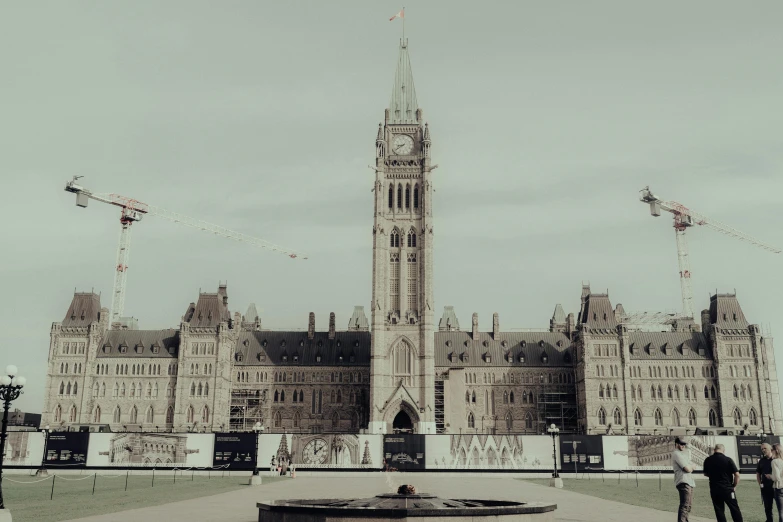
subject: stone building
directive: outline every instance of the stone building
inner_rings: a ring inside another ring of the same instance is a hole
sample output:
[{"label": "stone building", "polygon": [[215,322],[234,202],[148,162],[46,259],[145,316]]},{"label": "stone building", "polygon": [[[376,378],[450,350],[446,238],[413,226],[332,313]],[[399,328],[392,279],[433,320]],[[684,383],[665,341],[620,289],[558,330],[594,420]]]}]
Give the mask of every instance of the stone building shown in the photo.
[{"label": "stone building", "polygon": [[735,294],[714,294],[698,322],[682,321],[663,332],[633,331],[620,304],[613,308],[608,295],[582,287],[581,306],[576,317],[556,304],[548,330],[503,333],[496,313],[491,333],[479,331],[476,313],[468,330],[461,330],[454,308],[446,306],[436,329],[434,315],[433,272],[433,193],[432,134],[417,103],[407,42],[401,42],[391,100],[376,134],[370,321],[361,307],[356,307],[346,329],[338,331],[331,313],[328,332],[316,332],[314,314],[310,314],[306,331],[265,331],[253,304],[244,315],[229,311],[227,287],[221,284],[216,293],[200,293],[196,302],[189,305],[176,329],[138,330],[133,322],[110,326],[109,313],[95,293],[76,293],[62,322],[52,324],[43,423],[56,428],[126,431],[207,431],[250,430],[257,421],[271,432],[390,433],[543,433],[548,425],[555,422],[564,432],[630,434],[669,434],[672,427],[692,432],[698,428],[774,432],[783,432],[777,374],[771,340],[745,318]]}]

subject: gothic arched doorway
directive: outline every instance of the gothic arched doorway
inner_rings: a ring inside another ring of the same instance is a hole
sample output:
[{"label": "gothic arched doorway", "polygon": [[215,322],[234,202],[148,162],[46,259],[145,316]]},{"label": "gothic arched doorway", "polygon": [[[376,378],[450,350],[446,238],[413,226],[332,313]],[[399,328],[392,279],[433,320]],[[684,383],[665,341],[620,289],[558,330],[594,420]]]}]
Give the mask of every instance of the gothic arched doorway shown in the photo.
[{"label": "gothic arched doorway", "polygon": [[393,420],[392,426],[394,434],[401,433],[413,433],[413,423],[409,415],[404,411],[400,410]]}]

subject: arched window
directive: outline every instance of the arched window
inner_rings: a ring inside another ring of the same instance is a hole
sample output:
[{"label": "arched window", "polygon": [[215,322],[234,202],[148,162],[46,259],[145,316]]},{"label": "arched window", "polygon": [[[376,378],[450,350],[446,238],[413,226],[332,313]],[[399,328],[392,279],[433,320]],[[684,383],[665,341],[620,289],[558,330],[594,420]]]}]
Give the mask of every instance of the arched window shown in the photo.
[{"label": "arched window", "polygon": [[278,402],[279,400],[279,393],[276,389],[274,395],[274,402]]},{"label": "arched window", "polygon": [[739,427],[742,423],[742,416],[740,410],[736,407],[733,412],[733,417],[734,425]]},{"label": "arched window", "polygon": [[194,411],[192,405],[188,407],[186,415],[187,422],[192,424],[195,421],[194,416],[195,418]]},{"label": "arched window", "polygon": [[77,418],[77,413],[76,406],[74,405],[70,407],[69,416],[69,421],[72,422],[76,422]]},{"label": "arched window", "polygon": [[651,393],[650,397],[653,401],[654,400],[656,396],[656,392],[654,384],[652,387],[651,385]]},{"label": "arched window", "polygon": [[419,187],[417,183],[414,187],[414,193],[413,197],[414,201],[414,208],[419,208]]},{"label": "arched window", "polygon": [[704,395],[705,399],[709,399],[709,390],[708,386],[705,385],[704,390]]},{"label": "arched window", "polygon": [[410,208],[410,185],[406,185],[405,192],[405,208],[408,209]]},{"label": "arched window", "polygon": [[100,423],[101,417],[101,410],[100,406],[96,406],[95,410],[94,411],[93,422],[96,423]]},{"label": "arched window", "polygon": [[116,423],[120,423],[121,421],[121,410],[119,405],[115,408],[113,416],[113,422]]},{"label": "arched window", "polygon": [[604,398],[605,396],[604,392],[604,388],[603,384],[600,384],[599,387],[598,394],[599,398]]},{"label": "arched window", "polygon": [[[689,426],[695,426],[697,422],[696,414],[694,410],[691,408],[688,413],[688,422]],[[686,389],[687,391],[687,386]]]},{"label": "arched window", "polygon": [[468,428],[475,428],[475,420],[474,416],[472,412],[469,412],[468,417]]},{"label": "arched window", "polygon": [[508,412],[505,417],[505,419],[506,427],[507,431],[511,431],[513,428],[513,417],[511,413],[512,412]]},{"label": "arched window", "polygon": [[166,424],[173,424],[173,419],[174,415],[173,408],[169,406],[166,413],[166,418],[165,420]]},{"label": "arched window", "polygon": [[399,241],[399,234],[397,230],[394,230],[390,235],[390,246],[393,247],[398,247],[400,246]]},{"label": "arched window", "polygon": [[100,396],[104,397],[106,394],[106,387],[105,383],[101,383],[100,392]]},{"label": "arched window", "polygon": [[66,387],[66,395],[71,395],[71,383],[69,382]]},{"label": "arched window", "polygon": [[750,408],[748,416],[749,416],[749,424],[752,426],[756,426],[758,423],[757,415],[754,408]]},{"label": "arched window", "polygon": [[283,389],[280,394],[280,402],[285,402],[285,392]]},{"label": "arched window", "polygon": [[671,418],[673,426],[680,426],[680,416],[678,410],[674,408],[671,413]]},{"label": "arched window", "polygon": [[504,404],[508,404],[508,391],[504,391],[503,396],[503,402]]},{"label": "arched window", "polygon": [[99,385],[97,381],[94,384],[92,393],[93,397],[97,397],[99,394]]},{"label": "arched window", "polygon": [[196,395],[196,384],[192,382],[190,392],[190,396],[192,397]]},{"label": "arched window", "polygon": [[635,426],[642,426],[642,415],[639,409],[634,410],[634,422]]},{"label": "arched window", "polygon": [[398,209],[402,209],[403,197],[402,189],[402,185],[398,183],[397,192],[397,207]]},{"label": "arched window", "polygon": [[470,401],[470,392],[468,391],[466,391],[466,403],[469,403]]},{"label": "arched window", "polygon": [[632,386],[631,387],[631,398],[635,400],[636,398],[636,387]]},{"label": "arched window", "polygon": [[637,395],[639,401],[643,400],[642,391],[642,389],[640,385],[638,386],[637,387]]},{"label": "arched window", "polygon": [[657,426],[661,426],[663,425],[662,414],[661,410],[656,408],[654,415],[655,425]]},{"label": "arched window", "polygon": [[710,409],[709,414],[709,425],[712,426],[718,426],[717,415],[714,410]]},{"label": "arched window", "polygon": [[672,398],[673,400],[673,391],[671,386],[669,385],[667,389],[667,398],[671,400]]},{"label": "arched window", "polygon": [[622,425],[622,417],[619,408],[614,409],[613,417],[613,421],[615,425]]},{"label": "arched window", "polygon": [[332,428],[335,429],[339,428],[340,417],[338,412],[335,411],[332,416],[331,419]]},{"label": "arched window", "polygon": [[509,395],[509,399],[511,404],[513,404],[515,402],[514,399],[514,393],[512,390]]},{"label": "arched window", "polygon": [[606,425],[606,413],[604,409],[603,408],[599,408],[598,413],[598,424],[604,426],[602,425]]},{"label": "arched window", "polygon": [[471,401],[472,403],[476,403],[476,395],[474,390],[472,393]]},{"label": "arched window", "polygon": [[534,425],[532,416],[530,412],[527,412],[525,416],[525,429],[528,430],[532,430]]},{"label": "arched window", "polygon": [[715,386],[713,384],[710,389],[710,398],[712,399],[716,399],[717,395]]},{"label": "arched window", "polygon": [[686,385],[684,388],[684,397],[686,400],[690,398],[690,395],[688,386]]},{"label": "arched window", "polygon": [[616,385],[614,385],[612,389],[612,397],[615,399],[619,398],[618,397],[618,391]]},{"label": "arched window", "polygon": [[136,424],[137,422],[137,409],[134,405],[130,412],[129,424]]},{"label": "arched window", "polygon": [[657,389],[657,397],[658,399],[662,399],[663,398],[662,393],[662,387],[659,385]]},{"label": "arched window", "polygon": [[145,422],[149,424],[153,423],[154,421],[154,411],[151,405],[147,410],[145,418]]},{"label": "arched window", "polygon": [[394,192],[393,185],[390,184],[388,192],[388,206],[390,209],[393,208],[394,194]]},{"label": "arched window", "polygon": [[202,410],[201,418],[201,422],[204,423],[209,423],[210,416],[210,412],[208,407],[205,405]]},{"label": "arched window", "polygon": [[735,399],[739,398],[739,392],[738,387],[735,383],[733,386],[733,396]]}]

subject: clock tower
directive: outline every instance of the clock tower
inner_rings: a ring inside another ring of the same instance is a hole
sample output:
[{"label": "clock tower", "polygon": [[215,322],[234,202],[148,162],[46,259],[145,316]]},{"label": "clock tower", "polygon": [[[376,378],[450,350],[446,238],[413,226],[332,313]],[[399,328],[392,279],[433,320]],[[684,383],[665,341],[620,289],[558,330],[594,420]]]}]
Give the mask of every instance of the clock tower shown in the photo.
[{"label": "clock tower", "polygon": [[435,433],[434,390],[434,329],[432,263],[433,244],[431,171],[430,148],[430,133],[417,103],[407,43],[405,39],[401,43],[390,103],[376,137],[376,158],[374,195],[372,325],[370,392],[371,409],[369,429],[372,433],[412,432],[417,433]]}]

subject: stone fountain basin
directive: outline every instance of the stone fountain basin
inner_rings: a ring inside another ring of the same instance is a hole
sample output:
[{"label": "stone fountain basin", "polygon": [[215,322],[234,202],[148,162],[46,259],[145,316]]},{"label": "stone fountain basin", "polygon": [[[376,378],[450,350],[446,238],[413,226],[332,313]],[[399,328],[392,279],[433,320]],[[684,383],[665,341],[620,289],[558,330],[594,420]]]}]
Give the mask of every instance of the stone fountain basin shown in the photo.
[{"label": "stone fountain basin", "polygon": [[556,504],[494,500],[442,499],[430,494],[419,494],[385,494],[370,498],[354,500],[346,499],[328,499],[282,500],[271,502],[259,502],[257,506],[259,510],[259,522],[337,522],[343,520],[350,520],[356,522],[363,519],[368,521],[387,520],[403,521],[409,518],[430,517],[427,522],[434,522],[433,518],[448,522],[544,522],[553,522]]}]

